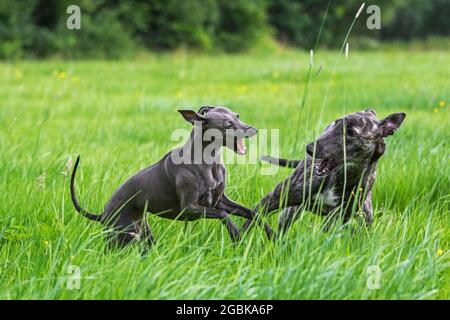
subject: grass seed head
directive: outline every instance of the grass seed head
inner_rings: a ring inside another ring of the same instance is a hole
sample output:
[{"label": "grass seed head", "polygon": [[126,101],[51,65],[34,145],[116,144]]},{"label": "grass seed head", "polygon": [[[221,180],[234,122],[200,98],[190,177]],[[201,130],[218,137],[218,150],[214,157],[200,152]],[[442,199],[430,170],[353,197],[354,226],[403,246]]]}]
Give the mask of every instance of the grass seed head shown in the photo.
[{"label": "grass seed head", "polygon": [[363,3],[359,9],[355,17],[356,18],[358,18],[362,11],[365,5],[365,3]]}]

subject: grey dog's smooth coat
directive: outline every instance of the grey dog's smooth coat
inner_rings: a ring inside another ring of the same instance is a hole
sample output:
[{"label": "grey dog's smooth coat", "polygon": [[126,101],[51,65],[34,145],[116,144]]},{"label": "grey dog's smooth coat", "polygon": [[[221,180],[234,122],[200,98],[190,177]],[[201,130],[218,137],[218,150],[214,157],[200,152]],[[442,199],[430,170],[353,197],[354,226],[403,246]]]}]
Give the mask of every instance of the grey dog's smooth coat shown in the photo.
[{"label": "grey dog's smooth coat", "polygon": [[[263,156],[263,160],[282,166],[295,167],[293,174],[276,186],[274,190],[265,196],[254,210],[263,214],[268,214],[278,209],[283,209],[279,222],[279,232],[285,232],[294,221],[299,217],[299,213],[305,210],[331,217],[330,222],[341,213],[345,223],[351,216],[354,203],[362,212],[368,225],[373,221],[372,198],[372,188],[375,178],[377,161],[384,154],[385,148],[384,138],[394,133],[401,125],[405,117],[405,113],[394,113],[379,122],[376,118],[375,110],[368,109],[361,112],[355,112],[338,119],[327,127],[321,136],[314,142],[307,145],[306,150],[307,154],[305,160],[286,160]],[[244,230],[248,228],[252,222],[248,220],[244,226]]]},{"label": "grey dog's smooth coat", "polygon": [[[175,149],[168,153],[157,163],[142,170],[130,178],[117,189],[108,202],[102,214],[98,215],[92,214],[81,208],[75,196],[74,183],[76,171],[79,163],[78,157],[71,178],[71,195],[75,209],[91,220],[98,221],[114,231],[110,235],[110,240],[123,246],[138,238],[150,244],[154,241],[146,216],[146,211],[168,219],[195,220],[202,218],[219,219],[225,224],[232,240],[237,241],[240,236],[238,229],[228,215],[232,214],[250,219],[254,217],[254,212],[232,201],[224,194],[226,178],[225,168],[221,162],[220,150],[230,138],[234,142],[232,146],[227,143],[227,146],[239,154],[244,154],[246,149],[242,139],[255,135],[257,130],[239,119],[239,115],[224,107],[201,107],[198,112],[190,110],[179,110],[185,119],[194,125],[194,129],[186,143],[181,147]],[[213,129],[220,133],[223,139],[211,141],[204,141],[204,133],[209,129]],[[206,161],[202,158],[199,164],[195,160],[199,155],[196,146],[200,146],[200,157],[204,156],[205,149],[213,150],[211,154],[213,161]],[[183,157],[187,161],[180,163],[174,163],[174,155]]]}]

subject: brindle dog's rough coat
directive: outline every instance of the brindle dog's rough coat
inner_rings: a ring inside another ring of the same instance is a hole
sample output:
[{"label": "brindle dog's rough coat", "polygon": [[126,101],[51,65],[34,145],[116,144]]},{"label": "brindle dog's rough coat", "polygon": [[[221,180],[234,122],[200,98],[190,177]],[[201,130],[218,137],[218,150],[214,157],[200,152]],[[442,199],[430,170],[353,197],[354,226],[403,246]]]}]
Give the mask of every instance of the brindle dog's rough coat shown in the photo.
[{"label": "brindle dog's rough coat", "polygon": [[[254,211],[267,214],[284,207],[279,222],[279,232],[285,232],[294,221],[299,217],[299,213],[304,210],[311,211],[318,214],[335,217],[341,212],[344,222],[349,220],[354,209],[352,204],[357,204],[357,208],[364,214],[367,225],[373,221],[372,198],[372,188],[375,178],[377,161],[383,154],[385,150],[384,137],[391,135],[399,128],[405,117],[405,113],[395,113],[380,121],[377,120],[375,111],[369,109],[362,112],[355,112],[338,119],[333,123],[329,125],[319,139],[307,146],[307,154],[305,160],[289,160],[263,157],[263,160],[283,166],[296,167],[292,175],[276,186],[274,190],[262,199]],[[245,227],[249,226],[252,221],[247,221]]]}]

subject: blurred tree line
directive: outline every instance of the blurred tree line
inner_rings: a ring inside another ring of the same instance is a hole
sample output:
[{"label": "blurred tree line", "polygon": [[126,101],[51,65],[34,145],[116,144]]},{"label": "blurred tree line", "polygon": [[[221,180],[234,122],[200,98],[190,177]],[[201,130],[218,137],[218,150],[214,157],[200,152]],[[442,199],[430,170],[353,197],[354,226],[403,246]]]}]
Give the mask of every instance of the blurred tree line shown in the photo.
[{"label": "blurred tree line", "polygon": [[[202,50],[239,51],[253,47],[263,36],[273,36],[284,44],[310,49],[314,44],[329,0],[125,0],[0,0],[0,58],[61,56],[74,58],[81,57],[118,57],[142,48],[154,50],[168,50],[185,47]],[[364,10],[351,35],[379,40],[401,39],[408,40],[435,35],[448,36],[450,28],[449,24],[450,8],[449,0],[384,0],[365,4],[378,4],[381,9],[381,30],[368,30],[365,25],[368,16]],[[332,0],[320,41],[320,46],[331,46],[341,42],[362,1],[358,0]],[[67,6],[77,4],[81,9],[81,30],[68,30],[66,26]]]}]

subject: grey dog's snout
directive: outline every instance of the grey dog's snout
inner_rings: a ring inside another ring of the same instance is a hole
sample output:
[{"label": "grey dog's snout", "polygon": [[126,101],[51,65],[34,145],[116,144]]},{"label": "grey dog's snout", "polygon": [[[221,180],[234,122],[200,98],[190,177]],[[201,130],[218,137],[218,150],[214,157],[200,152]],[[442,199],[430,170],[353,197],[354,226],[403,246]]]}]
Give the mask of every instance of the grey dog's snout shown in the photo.
[{"label": "grey dog's snout", "polygon": [[249,127],[245,129],[245,136],[247,137],[251,137],[255,135],[256,135],[257,131],[257,129],[250,126]]}]

